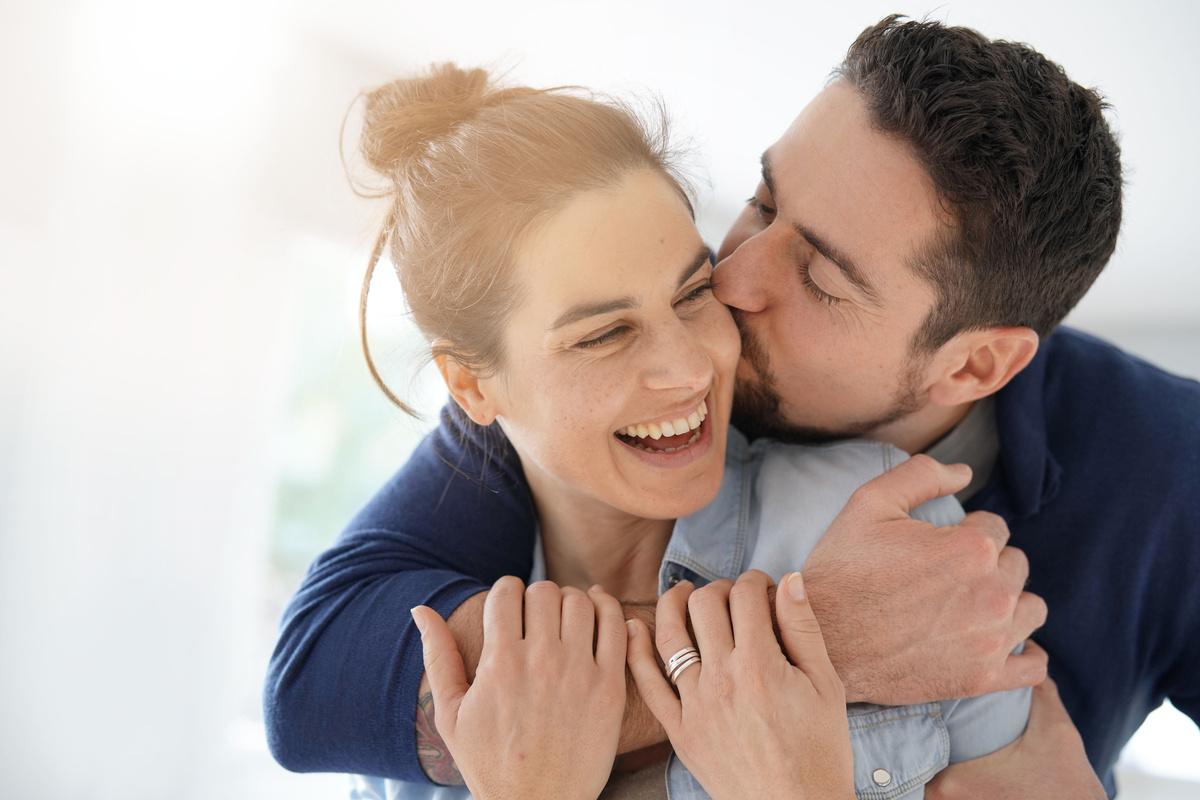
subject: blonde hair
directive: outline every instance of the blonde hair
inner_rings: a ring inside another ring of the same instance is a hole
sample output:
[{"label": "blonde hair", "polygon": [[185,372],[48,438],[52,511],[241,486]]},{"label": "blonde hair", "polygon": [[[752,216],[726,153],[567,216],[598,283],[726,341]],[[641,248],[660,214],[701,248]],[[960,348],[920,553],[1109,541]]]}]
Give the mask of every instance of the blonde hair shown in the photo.
[{"label": "blonde hair", "polygon": [[510,314],[521,300],[521,288],[513,277],[513,260],[524,236],[538,223],[564,207],[577,193],[618,186],[629,174],[652,169],[668,179],[691,209],[685,182],[678,172],[678,156],[669,143],[666,117],[659,104],[659,123],[651,128],[628,105],[568,87],[544,89],[496,86],[486,71],[441,64],[422,75],[391,82],[364,94],[364,123],[358,151],[368,167],[384,181],[380,194],[390,198],[390,209],[363,282],[359,314],[362,348],[373,377],[390,400],[410,414],[414,412],[390,391],[374,366],[366,338],[366,304],[375,265],[387,247],[415,324],[432,345],[431,356],[449,356],[478,377],[494,374],[504,363],[504,334]]}]

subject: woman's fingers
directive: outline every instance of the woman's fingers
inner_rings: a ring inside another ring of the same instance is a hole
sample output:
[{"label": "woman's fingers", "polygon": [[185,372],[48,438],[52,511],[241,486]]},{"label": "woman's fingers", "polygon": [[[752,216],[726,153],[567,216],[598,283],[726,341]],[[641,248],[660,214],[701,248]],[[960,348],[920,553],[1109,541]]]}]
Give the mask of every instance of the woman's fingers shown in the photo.
[{"label": "woman's fingers", "polygon": [[[674,655],[685,648],[695,646],[687,628],[687,616],[689,608],[689,600],[694,592],[693,584],[688,581],[682,581],[659,597],[656,612],[656,641],[658,652],[664,665]],[[697,665],[693,665],[678,676],[684,681],[697,679],[698,672]]]},{"label": "woman's fingers", "polygon": [[541,638],[545,640],[556,641],[560,638],[563,593],[558,585],[549,581],[539,581],[530,585],[525,592],[525,638],[530,639]]},{"label": "woman's fingers", "polygon": [[735,647],[739,649],[755,646],[764,647],[771,651],[779,650],[772,625],[770,604],[767,591],[774,584],[767,574],[758,570],[751,570],[742,574],[730,591],[729,604]]},{"label": "woman's fingers", "polygon": [[485,652],[489,644],[494,645],[504,642],[519,641],[523,636],[523,618],[524,584],[520,579],[512,576],[505,576],[496,581],[485,600],[483,618]]},{"label": "woman's fingers", "polygon": [[[734,641],[729,612],[729,593],[734,584],[726,579],[712,582],[693,592],[688,599],[688,608],[695,637],[695,645],[704,656],[718,657],[727,653],[733,648]],[[663,658],[669,657],[672,653],[666,653]]]},{"label": "woman's fingers", "polygon": [[[681,715],[681,704],[664,676],[654,655],[651,639],[647,626],[639,620],[631,620],[626,623],[628,634],[628,665],[642,699],[646,706],[662,724],[669,737],[673,737],[678,729]],[[660,626],[661,622],[656,622],[656,627]]]},{"label": "woman's fingers", "polygon": [[623,665],[626,660],[628,633],[625,623],[624,614],[619,601],[598,586],[593,586],[588,595],[594,604],[596,619],[596,648],[595,657],[597,665],[603,669],[623,669]]},{"label": "woman's fingers", "polygon": [[434,699],[435,721],[439,731],[447,740],[453,739],[459,707],[469,687],[462,659],[453,636],[447,624],[436,612],[424,606],[419,606],[411,610],[414,621],[421,632],[424,665]]},{"label": "woman's fingers", "polygon": [[562,587],[561,620],[561,639],[572,652],[585,652],[591,658],[595,629],[595,608],[592,598],[579,589],[572,587]]},{"label": "woman's fingers", "polygon": [[843,692],[843,687],[829,659],[819,625],[808,599],[801,573],[794,572],[784,577],[779,586],[776,595],[776,615],[782,641],[791,662],[802,670],[821,694]]}]

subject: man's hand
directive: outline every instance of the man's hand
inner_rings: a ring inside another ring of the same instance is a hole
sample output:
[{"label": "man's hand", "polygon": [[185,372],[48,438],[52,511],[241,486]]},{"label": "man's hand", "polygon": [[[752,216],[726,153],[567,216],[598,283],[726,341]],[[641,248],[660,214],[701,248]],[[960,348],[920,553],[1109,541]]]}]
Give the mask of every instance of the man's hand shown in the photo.
[{"label": "man's hand", "polygon": [[[1015,742],[990,755],[949,766],[925,786],[925,800],[1105,800],[1106,793],[1088,761],[1082,740],[1064,708],[1053,681],[1048,678],[1034,689],[1029,723],[1023,736]],[[1025,651],[1040,650],[1035,643],[1028,642]]]},{"label": "man's hand", "polygon": [[985,512],[970,513],[960,525],[943,528],[909,518],[910,510],[931,499],[958,491],[969,482],[970,470],[962,465],[946,466],[920,454],[858,489],[803,565],[805,580],[833,664],[846,687],[847,700],[899,705],[970,696],[1034,685],[1046,675],[1046,655],[1040,648],[1013,656],[1011,651],[1046,621],[1046,605],[1041,598],[1022,590],[1028,575],[1028,563],[1022,551],[1005,546],[1009,533],[1003,519]]}]

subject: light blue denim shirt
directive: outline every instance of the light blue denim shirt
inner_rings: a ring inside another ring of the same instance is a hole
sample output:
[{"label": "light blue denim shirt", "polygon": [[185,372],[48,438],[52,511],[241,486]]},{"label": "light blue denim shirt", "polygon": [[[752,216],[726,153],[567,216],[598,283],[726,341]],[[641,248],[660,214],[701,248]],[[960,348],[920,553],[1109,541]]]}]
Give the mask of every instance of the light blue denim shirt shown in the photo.
[{"label": "light blue denim shirt", "polygon": [[[909,458],[904,452],[883,443],[853,441],[817,446],[791,446],[761,439],[751,445],[734,429],[730,430],[724,478],[717,498],[704,509],[677,522],[660,570],[660,593],[684,578],[699,585],[721,578],[733,579],[751,567],[764,571],[777,581],[801,565],[857,487]],[[1032,692],[1026,689],[974,698],[895,707],[852,703],[847,710],[853,750],[856,794],[863,800],[921,799],[924,784],[946,765],[988,754],[1014,741],[1024,731]],[[942,526],[957,523],[965,516],[960,504],[953,497],[936,499],[913,510],[912,516]],[[668,770],[669,797],[677,800],[708,797],[678,758],[672,755]]]},{"label": "light blue denim shirt", "polygon": [[[660,571],[660,593],[686,578],[699,586],[722,577],[733,579],[749,568],[761,569],[777,580],[800,566],[856,488],[909,457],[891,445],[869,442],[844,442],[812,447],[792,446],[761,439],[752,445],[736,430],[730,428],[724,479],[717,498],[702,510],[677,522]],[[861,800],[912,800],[923,797],[923,785],[948,764],[988,754],[1013,741],[1023,732],[1028,716],[1031,694],[1029,689],[897,708],[855,703],[847,708],[853,750],[856,794]],[[440,787],[356,775],[352,780],[351,800],[466,800],[471,794],[463,787]],[[667,795],[674,800],[700,800],[709,796],[674,754],[667,769]],[[965,515],[954,498],[940,498],[915,509],[911,516],[940,525],[955,524]],[[546,577],[540,545],[535,555],[530,582]]]}]

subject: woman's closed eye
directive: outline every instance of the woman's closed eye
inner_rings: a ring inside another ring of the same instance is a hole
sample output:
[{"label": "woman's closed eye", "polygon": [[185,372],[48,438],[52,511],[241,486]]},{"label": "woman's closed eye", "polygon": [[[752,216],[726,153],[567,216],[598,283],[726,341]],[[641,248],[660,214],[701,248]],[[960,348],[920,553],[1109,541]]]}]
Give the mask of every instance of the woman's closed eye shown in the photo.
[{"label": "woman's closed eye", "polygon": [[585,339],[576,343],[575,347],[585,349],[599,346],[616,341],[627,333],[630,329],[625,325],[618,325],[593,337]]},{"label": "woman's closed eye", "polygon": [[706,299],[711,296],[715,285],[710,279],[698,285],[683,295],[680,299],[676,301],[676,307],[692,304]]}]

